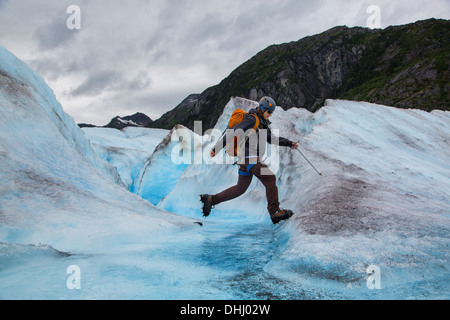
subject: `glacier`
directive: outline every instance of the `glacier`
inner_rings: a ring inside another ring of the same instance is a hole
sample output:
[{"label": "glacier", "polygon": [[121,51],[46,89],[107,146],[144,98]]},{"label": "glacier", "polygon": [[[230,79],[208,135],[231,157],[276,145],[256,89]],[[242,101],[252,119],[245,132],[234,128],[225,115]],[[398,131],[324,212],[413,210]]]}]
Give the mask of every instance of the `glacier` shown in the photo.
[{"label": "glacier", "polygon": [[[295,211],[295,217],[279,225],[273,226],[267,214],[264,186],[255,178],[246,194],[237,199],[218,205],[207,219],[201,217],[200,193],[218,193],[237,182],[237,169],[223,153],[211,160],[207,155],[210,147],[225,128],[228,118],[237,107],[247,110],[255,106],[256,102],[237,97],[231,99],[212,132],[193,132],[179,125],[170,130],[139,128],[114,129],[102,128],[79,128],[58,102],[43,79],[4,48],[0,49],[0,299],[112,299],[207,300],[265,299],[286,300],[319,299],[449,299],[450,195],[450,113],[442,111],[425,112],[413,109],[406,110],[362,102],[330,100],[316,114],[300,109],[284,110],[278,106],[271,119],[280,136],[299,142],[302,150],[323,173],[320,177],[299,154],[289,149],[269,146],[265,159],[276,174],[281,206]],[[80,271],[79,288],[74,289],[69,285],[71,265]],[[370,286],[372,266],[376,266],[380,287]]]}]

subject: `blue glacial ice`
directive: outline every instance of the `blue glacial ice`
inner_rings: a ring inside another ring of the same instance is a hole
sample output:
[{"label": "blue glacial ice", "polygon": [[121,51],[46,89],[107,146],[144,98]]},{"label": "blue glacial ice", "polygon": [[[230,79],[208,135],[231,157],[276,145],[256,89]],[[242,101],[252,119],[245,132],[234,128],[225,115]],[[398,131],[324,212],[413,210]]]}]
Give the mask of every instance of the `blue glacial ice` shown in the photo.
[{"label": "blue glacial ice", "polygon": [[[283,110],[278,108],[271,119],[280,136],[299,142],[303,151],[324,174],[321,178],[297,152],[274,146],[268,149],[266,160],[277,176],[281,206],[295,210],[296,215],[290,220],[275,227],[267,215],[264,186],[255,178],[246,194],[238,199],[218,205],[207,219],[202,218],[199,194],[219,192],[237,182],[237,167],[231,165],[207,157],[212,136],[196,134],[179,125],[171,130],[128,128],[121,131],[103,128],[80,129],[64,111],[43,79],[5,49],[0,47],[0,219],[0,299],[365,299],[449,299],[450,195],[450,112],[405,110],[362,102],[328,100],[325,106],[314,114],[302,109]],[[216,126],[217,133],[223,131],[228,117],[236,107],[250,109],[256,103],[240,98],[232,98]],[[373,278],[367,271],[370,265],[378,266],[380,289],[371,289],[368,284]],[[71,289],[70,280],[75,275],[69,270],[79,270],[79,288]]]}]

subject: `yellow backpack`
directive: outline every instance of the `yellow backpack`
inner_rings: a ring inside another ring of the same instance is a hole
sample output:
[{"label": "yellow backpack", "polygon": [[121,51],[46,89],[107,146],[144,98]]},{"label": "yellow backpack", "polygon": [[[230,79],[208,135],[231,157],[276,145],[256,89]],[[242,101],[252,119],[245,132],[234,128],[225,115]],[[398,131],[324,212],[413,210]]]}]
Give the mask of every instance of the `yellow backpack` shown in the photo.
[{"label": "yellow backpack", "polygon": [[[254,114],[250,114],[241,109],[236,109],[232,114],[232,115],[229,121],[227,129],[231,129],[233,128],[244,120],[247,116],[251,115],[255,117],[256,121],[256,122],[253,128],[256,131],[259,126],[260,122],[259,118],[258,116]],[[240,148],[240,143],[237,136],[235,136],[233,140],[234,141],[227,142],[226,146],[226,150],[227,154],[233,157],[235,157],[239,154]]]}]

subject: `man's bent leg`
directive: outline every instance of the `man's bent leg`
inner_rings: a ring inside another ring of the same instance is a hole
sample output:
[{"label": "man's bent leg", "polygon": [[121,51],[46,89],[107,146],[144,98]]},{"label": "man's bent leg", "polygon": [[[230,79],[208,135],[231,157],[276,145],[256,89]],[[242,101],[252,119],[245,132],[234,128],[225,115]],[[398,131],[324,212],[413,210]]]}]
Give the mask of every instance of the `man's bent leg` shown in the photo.
[{"label": "man's bent leg", "polygon": [[239,175],[238,181],[237,185],[236,185],[225,190],[218,194],[212,196],[212,205],[216,205],[220,203],[234,199],[240,196],[245,193],[248,188],[249,187],[252,180],[252,175],[245,176],[241,175]]},{"label": "man's bent leg", "polygon": [[278,189],[276,183],[276,177],[274,173],[268,168],[266,164],[262,163],[259,163],[252,168],[251,171],[262,183],[265,187],[268,206],[267,208],[270,215],[274,214],[280,209],[279,205]]}]

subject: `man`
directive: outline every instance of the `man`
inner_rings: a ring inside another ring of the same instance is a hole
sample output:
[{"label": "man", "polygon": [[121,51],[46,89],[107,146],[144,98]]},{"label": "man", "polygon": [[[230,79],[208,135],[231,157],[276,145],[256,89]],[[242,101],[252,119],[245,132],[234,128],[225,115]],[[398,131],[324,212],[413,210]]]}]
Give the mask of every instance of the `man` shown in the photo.
[{"label": "man", "polygon": [[[244,194],[250,185],[253,175],[257,177],[265,187],[268,206],[267,207],[272,221],[275,225],[282,220],[289,219],[293,214],[292,210],[279,209],[278,189],[276,183],[276,177],[266,164],[261,161],[260,155],[264,155],[266,147],[266,143],[272,143],[272,134],[269,127],[270,123],[269,119],[275,110],[276,105],[274,100],[269,97],[265,97],[260,100],[259,107],[250,110],[248,115],[243,121],[233,128],[235,132],[245,133],[245,137],[241,137],[241,141],[245,141],[244,153],[239,154],[239,176],[237,185],[227,189],[216,195],[209,195],[205,194],[200,196],[203,207],[203,213],[205,217],[209,216],[212,208],[216,205],[236,198]],[[230,135],[226,135],[217,142],[215,146],[210,152],[210,156],[213,157],[222,149],[227,145],[227,136],[230,140]],[[279,137],[278,140],[278,145],[297,149],[299,145],[287,139]],[[266,133],[266,141],[260,141],[259,134]],[[255,132],[251,130],[257,125],[259,120],[259,124]],[[258,135],[256,138],[249,136],[252,134]],[[274,144],[277,139],[273,139]],[[260,130],[267,130],[263,132]]]}]

